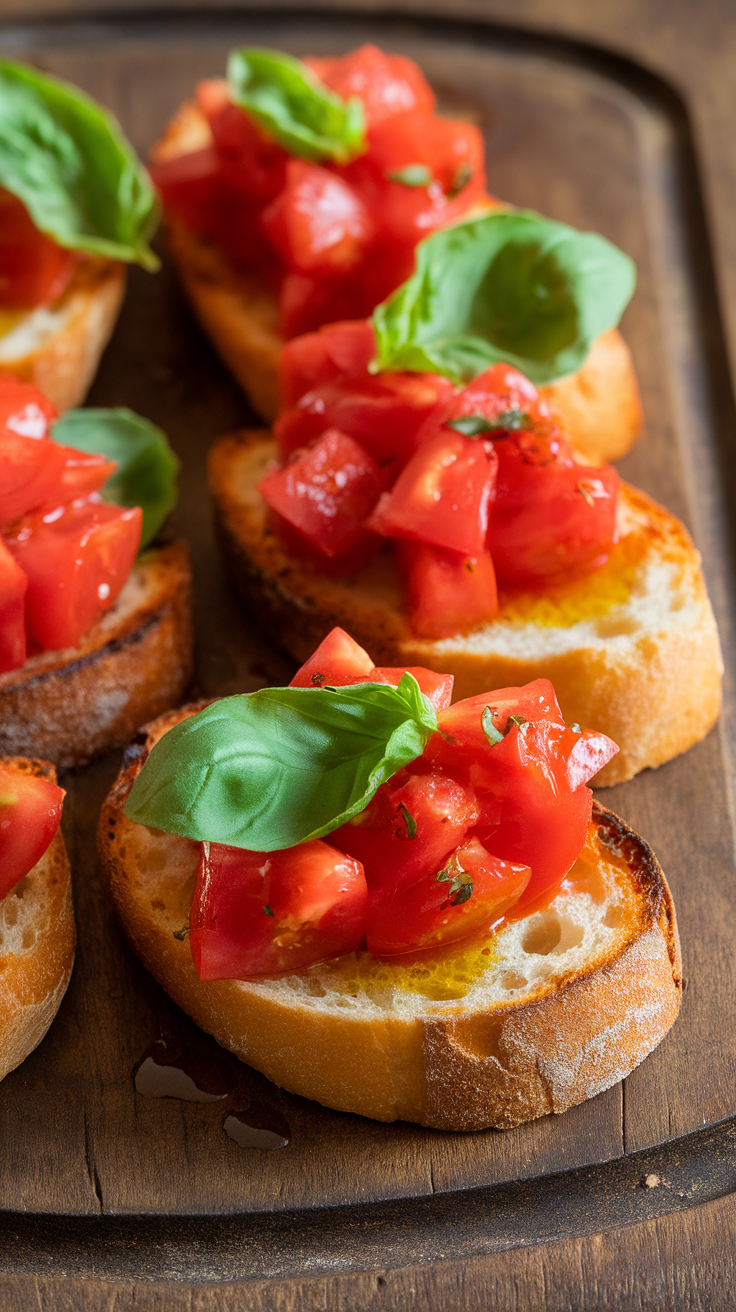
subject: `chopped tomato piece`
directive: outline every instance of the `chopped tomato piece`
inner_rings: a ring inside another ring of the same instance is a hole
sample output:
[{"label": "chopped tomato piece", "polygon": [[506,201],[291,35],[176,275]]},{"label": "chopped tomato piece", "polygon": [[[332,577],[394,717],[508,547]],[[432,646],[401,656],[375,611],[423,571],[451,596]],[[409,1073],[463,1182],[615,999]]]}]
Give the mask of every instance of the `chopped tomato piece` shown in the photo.
[{"label": "chopped tomato piece", "polygon": [[42,515],[26,516],[6,537],[7,546],[28,579],[25,609],[28,642],[43,650],[57,650],[76,645],[99,615],[113,604],[129,575],[140,543],[142,516],[141,508],[128,509],[106,504],[96,493]]},{"label": "chopped tomato piece", "polygon": [[372,953],[388,955],[410,952],[454,942],[471,934],[485,931],[518,902],[530,878],[529,866],[508,862],[490,854],[476,838],[472,837],[456,849],[440,866],[411,881],[401,879],[397,887],[389,880],[368,890],[367,947]]},{"label": "chopped tomato piece", "polygon": [[190,915],[190,940],[195,966],[201,979],[240,978],[302,970],[317,961],[354,950],[364,939],[367,893],[362,865],[323,841],[313,840],[287,850],[270,853],[255,852],[214,843],[204,843]]},{"label": "chopped tomato piece", "polygon": [[401,541],[396,543],[399,553],[399,563],[406,580],[412,631],[421,637],[444,638],[467,632],[493,620],[498,612],[498,598],[493,558],[487,550],[475,555],[463,555],[424,543]]},{"label": "chopped tomato piece", "polygon": [[[553,428],[558,436],[560,430],[552,423],[548,406],[540,399],[536,388],[522,373],[506,364],[495,364],[485,371],[464,387],[455,391],[443,410],[435,417],[437,425],[442,426],[461,417],[478,416],[498,424],[497,435],[503,435],[507,425],[536,428],[543,423]],[[424,439],[435,426],[428,426]]]},{"label": "chopped tomato piece", "polygon": [[9,375],[0,375],[0,528],[40,505],[60,487],[65,465],[65,451],[47,438],[48,424],[58,416],[56,410],[36,388]]},{"label": "chopped tomato piece", "polygon": [[435,97],[416,63],[405,56],[386,54],[374,45],[367,44],[341,57],[309,57],[305,61],[323,82],[345,100],[358,95],[363,101],[367,127],[371,127],[399,113],[417,111],[430,114],[435,107]]},{"label": "chopped tomato piece", "polygon": [[65,791],[49,779],[12,769],[0,762],[0,898],[4,897],[37,863],[46,851],[58,828]]},{"label": "chopped tomato piece", "polygon": [[478,822],[481,812],[473,790],[445,774],[434,771],[422,775],[404,768],[380,788],[366,810],[330,835],[328,840],[362,862],[369,888],[388,881],[395,887],[439,868],[443,860],[463,839],[468,830]]},{"label": "chopped tomato piece", "polygon": [[319,272],[333,275],[349,269],[358,262],[372,235],[372,225],[361,198],[344,180],[329,170],[302,160],[292,159],[288,161],[286,185],[261,216],[262,227],[289,268],[295,272],[311,274]]},{"label": "chopped tomato piece", "polygon": [[268,505],[303,535],[311,547],[328,559],[340,559],[357,552],[376,551],[381,539],[362,528],[385,484],[385,477],[370,455],[351,438],[335,429],[329,429],[314,446],[277,472],[267,475],[258,487]]},{"label": "chopped tomato piece", "polygon": [[483,552],[488,528],[488,509],[495,485],[497,460],[493,447],[454,432],[449,430],[437,434],[421,445],[400,474],[392,490],[384,494],[374,510],[367,526],[383,535],[427,542],[467,556],[476,556]]},{"label": "chopped tomato piece", "polygon": [[286,410],[295,405],[305,393],[338,377],[367,376],[367,367],[376,354],[375,334],[371,320],[357,320],[327,324],[314,333],[308,333],[287,342],[281,353],[279,368],[279,384],[281,411]]},{"label": "chopped tomato piece", "polygon": [[108,460],[102,455],[82,451],[69,447],[61,447],[65,460],[58,486],[44,497],[45,508],[55,508],[61,503],[65,503],[101,490],[105,483],[117,467],[116,462]]},{"label": "chopped tomato piece", "polygon": [[[242,108],[228,101],[216,108],[210,104],[207,115],[220,168],[221,179],[228,190],[260,205],[268,203],[283,189],[287,179],[288,153],[278,143],[267,137],[258,124],[245,113]],[[198,95],[198,102],[209,98]]]},{"label": "chopped tomato piece", "polygon": [[36,228],[21,201],[7,191],[0,189],[0,307],[28,310],[52,301],[63,293],[73,273],[79,258],[74,252],[64,249]]},{"label": "chopped tomato piece", "polygon": [[197,150],[150,163],[150,171],[153,182],[160,192],[166,211],[176,217],[189,227],[205,236],[215,237],[219,229],[217,221],[218,211],[225,201],[221,183],[220,162],[214,146],[210,145]]},{"label": "chopped tomato piece", "polygon": [[26,661],[26,637],[24,616],[27,579],[0,536],[0,674],[13,669],[20,668]]},{"label": "chopped tomato piece", "polygon": [[375,667],[368,676],[367,681],[385,682],[397,687],[404,673],[409,673],[416,679],[422,692],[437,710],[445,709],[451,704],[454,675],[440,674],[423,667]]},{"label": "chopped tomato piece", "polygon": [[368,653],[341,628],[335,627],[319,645],[312,655],[301,667],[292,680],[290,686],[304,687],[343,686],[369,679],[374,669],[372,661]]}]

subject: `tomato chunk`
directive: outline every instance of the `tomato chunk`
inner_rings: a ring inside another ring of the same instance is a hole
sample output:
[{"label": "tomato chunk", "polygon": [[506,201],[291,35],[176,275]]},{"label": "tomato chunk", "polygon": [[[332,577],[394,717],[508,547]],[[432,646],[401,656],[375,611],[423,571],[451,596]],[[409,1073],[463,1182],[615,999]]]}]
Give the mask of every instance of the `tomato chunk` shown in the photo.
[{"label": "tomato chunk", "polygon": [[440,674],[423,667],[375,667],[368,677],[368,681],[385,682],[397,687],[404,672],[414,676],[422,692],[437,710],[445,709],[451,704],[454,675]]},{"label": "tomato chunk", "polygon": [[305,393],[338,377],[367,376],[367,367],[376,354],[375,334],[371,320],[356,320],[339,322],[325,325],[315,332],[305,334],[286,343],[281,353],[279,368],[280,409],[286,410],[295,405]]},{"label": "tomato chunk", "polygon": [[24,614],[27,579],[0,536],[0,674],[13,669],[20,668],[26,661],[26,638]]},{"label": "tomato chunk", "polygon": [[435,97],[419,68],[412,60],[404,56],[386,54],[374,45],[367,44],[341,57],[325,58],[309,57],[305,61],[324,83],[344,99],[359,95],[364,104],[366,123],[369,128],[399,113],[416,110],[429,114],[435,106]]},{"label": "tomato chunk", "polygon": [[498,611],[498,596],[493,558],[487,550],[475,555],[463,555],[420,542],[398,541],[400,567],[406,579],[412,631],[421,637],[442,638],[469,632],[494,619]]},{"label": "tomato chunk", "polygon": [[37,863],[47,849],[59,826],[65,792],[51,780],[14,769],[0,761],[0,898],[4,897]]},{"label": "tomato chunk", "polygon": [[141,508],[126,509],[104,503],[97,493],[88,498],[81,498],[46,514],[25,517],[6,537],[7,546],[28,579],[25,608],[27,640],[41,650],[57,650],[76,645],[98,616],[113,604],[129,575],[140,543],[142,516]]},{"label": "tomato chunk", "polygon": [[358,262],[372,235],[372,226],[366,209],[358,193],[332,171],[302,160],[290,159],[287,165],[286,185],[261,216],[262,227],[289,268],[295,272],[336,274],[349,269]]},{"label": "tomato chunk", "polygon": [[397,888],[389,880],[376,887],[368,887],[367,942],[368,950],[376,954],[390,955],[415,951],[453,942],[488,929],[518,902],[532,874],[528,866],[503,860],[489,853],[476,837],[472,837],[450,854],[441,867],[411,881],[401,881]]},{"label": "tomato chunk", "polygon": [[335,627],[319,645],[313,654],[300,668],[292,680],[290,686],[302,687],[343,686],[365,680],[369,681],[374,668],[371,658],[365,650],[340,627]]},{"label": "tomato chunk", "polygon": [[370,455],[351,438],[335,429],[329,429],[317,444],[277,472],[268,475],[259,485],[259,490],[269,506],[300,532],[311,546],[328,559],[341,559],[357,552],[365,553],[376,550],[381,541],[362,527],[385,485],[385,477]]},{"label": "tomato chunk", "polygon": [[201,979],[239,978],[301,970],[318,961],[356,949],[365,936],[367,892],[362,865],[321,840],[312,840],[289,850],[270,853],[255,852],[214,843],[204,842],[190,916],[190,940],[195,966]]},{"label": "tomato chunk", "polygon": [[422,541],[468,556],[477,555],[484,551],[488,525],[488,508],[495,486],[497,458],[491,445],[486,452],[486,444],[447,430],[436,435],[421,445],[400,474],[392,490],[384,495],[378,503],[367,526],[384,535]]},{"label": "tomato chunk", "polygon": [[38,506],[60,486],[65,464],[64,452],[46,437],[49,425],[57,416],[57,412],[38,389],[7,374],[0,374],[0,528]]},{"label": "tomato chunk", "polygon": [[0,307],[11,309],[28,310],[47,303],[60,296],[68,284],[79,258],[74,252],[64,249],[36,228],[21,201],[4,189],[0,189]]}]

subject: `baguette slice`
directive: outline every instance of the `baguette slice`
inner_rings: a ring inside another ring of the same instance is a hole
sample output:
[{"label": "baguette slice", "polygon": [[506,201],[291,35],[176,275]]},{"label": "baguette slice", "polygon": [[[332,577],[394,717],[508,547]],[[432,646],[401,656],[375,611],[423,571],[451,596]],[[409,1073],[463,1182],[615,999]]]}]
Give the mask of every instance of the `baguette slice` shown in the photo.
[{"label": "baguette slice", "polygon": [[191,579],[187,547],[179,542],[142,554],[113,607],[103,615],[75,648],[31,656],[22,668],[0,675],[0,754],[41,754],[61,767],[77,766],[130,740],[141,723],[180,701],[192,675],[192,640],[190,606]]},{"label": "baguette slice", "polygon": [[202,704],[164,715],[139,735],[102,810],[98,837],[101,860],[123,928],[135,952],[180,1007],[221,1043],[282,1087],[337,1109],[387,1121],[402,1119],[446,1130],[504,1128],[573,1106],[623,1079],[660,1041],[678,1014],[681,992],[679,942],[671,896],[658,862],[648,846],[613,814],[596,804],[588,843],[559,894],[546,909],[501,927],[497,934],[459,944],[435,958],[376,959],[365,952],[351,953],[291,976],[250,981],[199,981],[187,941],[174,936],[187,924],[199,857],[199,844],[133,823],[122,812],[132,785],[155,741]]},{"label": "baguette slice", "polygon": [[[235,266],[222,249],[169,216],[166,222],[169,247],[194,311],[221,356],[258,411],[270,422],[278,415],[278,365],[284,341],[278,330],[278,303],[272,289],[256,275]],[[559,414],[563,427],[569,432],[576,450],[586,463],[600,464],[621,458],[636,441],[643,418],[637,381],[628,347],[616,328],[596,339],[584,364],[576,372],[538,389]],[[151,154],[157,162],[210,145],[211,135],[207,121],[192,101],[182,105]]]},{"label": "baguette slice", "polygon": [[602,570],[544,594],[504,598],[497,620],[469,634],[436,641],[414,636],[403,608],[403,591],[391,550],[383,551],[368,568],[349,578],[325,578],[289,554],[268,526],[265,503],[256,489],[276,451],[264,434],[238,433],[219,440],[210,454],[210,476],[220,540],[238,590],[274,639],[301,664],[336,624],[369,649],[378,665],[426,667],[455,675],[455,696],[462,699],[490,688],[521,685],[543,675],[553,682],[565,719],[604,732],[619,744],[620,751],[596,778],[596,786],[620,782],[676,756],[704,737],[719,715],[723,667],[718,634],[695,547],[681,523],[643,493],[623,484],[620,502],[620,541]]},{"label": "baguette slice", "polygon": [[[75,949],[75,932],[69,864],[60,828],[39,862],[0,902],[0,1080],[17,1067],[42,1040],[58,1010],[71,976]],[[30,773],[56,781],[55,769],[45,761],[18,758],[3,761],[3,765],[23,774]]]},{"label": "baguette slice", "polygon": [[80,264],[63,294],[49,306],[42,306],[19,317],[0,337],[0,372],[9,372],[21,380],[37,386],[60,412],[81,404],[95,375],[102,353],[112,333],[125,290],[126,270],[122,263],[105,259],[88,259]]}]

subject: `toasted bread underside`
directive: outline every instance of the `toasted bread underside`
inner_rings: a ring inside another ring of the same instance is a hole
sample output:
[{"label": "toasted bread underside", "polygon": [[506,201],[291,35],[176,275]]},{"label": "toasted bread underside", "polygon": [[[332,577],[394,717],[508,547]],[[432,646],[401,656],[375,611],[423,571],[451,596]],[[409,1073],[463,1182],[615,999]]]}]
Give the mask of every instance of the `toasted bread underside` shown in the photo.
[{"label": "toasted bread underside", "polygon": [[200,845],[129,822],[122,811],[133,781],[158,737],[197,707],[162,716],[131,749],[100,816],[99,849],[119,916],[133,949],[174,1000],[219,1042],[281,1086],[334,1108],[386,1121],[401,1119],[449,1130],[504,1128],[573,1106],[622,1080],[659,1042],[677,1016],[682,991],[679,944],[671,896],[659,864],[648,846],[612,813],[596,805],[588,843],[559,894],[547,908],[431,959],[387,961],[359,951],[310,968],[298,975],[254,981],[199,981],[187,941],[174,936],[187,924]]},{"label": "toasted bread underside", "polygon": [[304,661],[335,624],[345,628],[380,665],[418,665],[454,674],[456,699],[546,676],[553,682],[566,720],[606,732],[621,749],[594,781],[598,786],[620,782],[671,759],[704,737],[720,714],[722,666],[718,634],[695,547],[680,522],[640,491],[622,486],[619,543],[607,566],[548,602],[527,598],[526,611],[518,600],[502,607],[497,620],[467,635],[435,641],[414,636],[403,607],[403,592],[391,550],[382,551],[369,568],[347,579],[320,576],[288,553],[268,525],[265,505],[256,488],[276,450],[262,434],[238,433],[219,440],[211,452],[210,471],[220,540],[238,590],[269,633],[298,661]]},{"label": "toasted bread underside", "polygon": [[[41,860],[0,902],[0,1079],[16,1068],[42,1040],[56,1014],[70,979],[74,959],[75,935],[70,872],[62,834],[60,828]],[[21,773],[31,773],[55,780],[55,770],[45,762],[17,757],[3,760],[2,764]]]},{"label": "toasted bread underside", "polygon": [[61,412],[81,404],[95,375],[102,353],[112,333],[125,290],[126,270],[122,263],[104,259],[89,259],[80,264],[62,296],[50,306],[43,306],[26,314],[0,338],[0,369],[38,387]]},{"label": "toasted bread underside", "polygon": [[[236,267],[221,248],[187,229],[180,221],[169,218],[167,222],[168,244],[194,311],[223,359],[257,409],[270,422],[278,413],[278,364],[284,341],[278,330],[278,307],[275,295],[263,280]],[[579,454],[589,463],[600,464],[620,458],[631,448],[641,428],[642,412],[638,386],[629,350],[616,328],[597,339],[581,369],[539,390],[556,409]],[[181,106],[153,151],[153,159],[162,160],[203,147],[211,141],[208,124],[192,101]]]},{"label": "toasted bread underside", "polygon": [[22,668],[0,675],[0,753],[42,755],[62,767],[77,766],[130,740],[140,724],[181,700],[192,673],[192,640],[190,606],[191,577],[186,546],[179,542],[143,553],[113,607],[98,620],[77,647],[30,657]]}]

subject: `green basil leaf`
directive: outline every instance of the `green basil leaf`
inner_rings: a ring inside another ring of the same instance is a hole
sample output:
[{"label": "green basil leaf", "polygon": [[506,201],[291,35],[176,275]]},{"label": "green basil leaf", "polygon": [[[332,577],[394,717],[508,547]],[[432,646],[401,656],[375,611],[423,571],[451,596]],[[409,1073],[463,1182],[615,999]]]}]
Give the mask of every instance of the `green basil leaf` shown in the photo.
[{"label": "green basil leaf", "polygon": [[531,416],[517,408],[513,408],[499,413],[493,421],[481,413],[469,414],[447,421],[445,425],[469,437],[478,436],[482,434],[498,435],[504,433],[523,430],[531,427]]},{"label": "green basil leaf", "polygon": [[412,370],[444,374],[460,384],[500,361],[516,367],[538,385],[575,371],[583,363],[594,339],[616,325],[635,288],[634,262],[601,236],[576,230],[527,211],[499,211],[438,231],[417,245],[415,274],[373,313],[378,350],[373,370]]},{"label": "green basil leaf", "polygon": [[140,506],[143,511],[142,549],[154,537],[176,502],[176,478],[179,462],[170,447],[164,432],[148,421],[126,408],[108,409],[88,409],[69,410],[54,423],[51,436],[57,443],[90,453],[100,454],[117,462],[118,467],[105,484],[102,492],[107,500],[121,506]]},{"label": "green basil leaf", "polygon": [[340,688],[271,688],[221,700],[171,729],[152,750],[131,791],[125,810],[129,819],[194,839],[215,841],[259,851],[280,850],[328,834],[364,810],[383,782],[420,755],[437,724],[436,712],[411,675],[405,673],[397,687],[369,683]]},{"label": "green basil leaf", "polygon": [[433,180],[433,175],[428,166],[418,163],[408,165],[397,170],[389,170],[384,173],[387,180],[397,182],[410,187],[421,188],[428,188]]},{"label": "green basil leaf", "polygon": [[151,181],[114,118],[78,89],[25,65],[0,59],[0,183],[25,205],[36,227],[62,247],[125,261],[136,261],[152,271],[160,262],[147,243],[158,223],[158,205]]},{"label": "green basil leaf", "polygon": [[228,81],[232,100],[243,108],[274,138],[293,155],[312,161],[328,159],[344,163],[366,150],[364,108],[358,96],[345,101],[325,86],[305,63],[286,54],[267,49],[247,47],[231,52],[228,63]]}]

